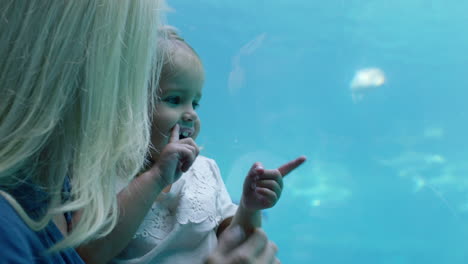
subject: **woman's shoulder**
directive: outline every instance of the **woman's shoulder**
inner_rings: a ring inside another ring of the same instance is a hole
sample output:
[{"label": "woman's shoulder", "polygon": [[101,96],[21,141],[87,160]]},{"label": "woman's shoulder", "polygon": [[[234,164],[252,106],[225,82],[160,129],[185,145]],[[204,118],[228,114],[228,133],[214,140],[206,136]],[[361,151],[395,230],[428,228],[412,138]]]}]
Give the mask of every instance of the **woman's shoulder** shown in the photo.
[{"label": "woman's shoulder", "polygon": [[11,205],[1,194],[0,196],[0,249],[0,259],[6,263],[80,263],[84,263],[75,250],[71,249],[64,250],[58,253],[47,254],[47,249],[54,245],[61,237],[58,230],[52,222],[43,230],[36,232],[29,227],[17,213],[15,209]]},{"label": "woman's shoulder", "polygon": [[13,234],[17,236],[21,234],[26,234],[34,232],[27,227],[27,226],[17,213],[15,209],[11,205],[1,194],[0,197],[0,228],[2,235],[0,237],[0,241],[2,241],[9,235],[13,235]]},{"label": "woman's shoulder", "polygon": [[31,230],[19,216],[7,200],[0,194],[0,233],[2,234],[0,237],[0,248],[2,248],[2,252],[0,253],[1,259],[5,259],[10,260],[16,263],[25,263],[29,260],[33,261],[33,250],[34,244],[39,243],[37,236],[35,236],[34,231]]}]

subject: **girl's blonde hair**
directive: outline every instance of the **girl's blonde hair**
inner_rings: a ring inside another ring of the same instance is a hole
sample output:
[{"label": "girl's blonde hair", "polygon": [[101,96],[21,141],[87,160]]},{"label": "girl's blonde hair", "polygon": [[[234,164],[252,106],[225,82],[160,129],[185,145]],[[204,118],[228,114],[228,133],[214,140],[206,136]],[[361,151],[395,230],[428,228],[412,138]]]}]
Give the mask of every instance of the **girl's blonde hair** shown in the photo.
[{"label": "girl's blonde hair", "polygon": [[164,25],[159,30],[159,39],[158,43],[159,49],[159,54],[162,71],[161,76],[161,80],[169,78],[176,74],[178,70],[175,61],[179,55],[183,59],[185,64],[196,67],[191,70],[198,71],[203,74],[204,74],[203,66],[200,58],[196,51],[182,38],[178,32],[177,28],[172,26]]},{"label": "girl's blonde hair", "polygon": [[[70,211],[80,211],[80,218],[70,234],[57,245],[56,249],[76,246],[84,242],[104,236],[110,232],[117,223],[118,213],[115,185],[117,177],[129,179],[135,176],[144,162],[149,142],[149,132],[148,99],[153,92],[148,84],[152,78],[158,78],[160,71],[154,64],[159,60],[157,49],[157,31],[160,21],[159,12],[162,2],[157,0],[85,0],[81,1],[35,0],[2,0],[0,5],[0,187],[3,196],[7,198],[27,224],[34,230],[41,230],[55,215]],[[11,191],[24,182],[33,183],[50,195],[45,216],[38,219],[31,218],[17,202]],[[61,203],[62,186],[67,175],[71,180],[71,198],[66,204]]]}]

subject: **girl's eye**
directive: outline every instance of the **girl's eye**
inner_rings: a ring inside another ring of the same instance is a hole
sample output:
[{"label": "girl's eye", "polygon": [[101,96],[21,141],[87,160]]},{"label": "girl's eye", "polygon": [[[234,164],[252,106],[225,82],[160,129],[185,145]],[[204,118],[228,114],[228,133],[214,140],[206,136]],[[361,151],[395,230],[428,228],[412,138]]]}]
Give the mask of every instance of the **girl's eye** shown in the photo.
[{"label": "girl's eye", "polygon": [[193,102],[192,105],[193,109],[196,109],[200,106],[199,102]]},{"label": "girl's eye", "polygon": [[173,104],[176,105],[180,103],[180,97],[178,96],[171,96],[164,98],[163,101],[169,103],[169,104]]}]

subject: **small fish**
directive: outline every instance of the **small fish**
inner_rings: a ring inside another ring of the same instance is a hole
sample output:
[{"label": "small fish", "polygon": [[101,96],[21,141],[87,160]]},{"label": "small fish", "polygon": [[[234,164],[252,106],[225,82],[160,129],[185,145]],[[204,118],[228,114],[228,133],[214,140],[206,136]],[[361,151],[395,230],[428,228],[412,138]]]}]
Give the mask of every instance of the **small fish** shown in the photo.
[{"label": "small fish", "polygon": [[246,57],[251,55],[262,46],[266,38],[267,34],[265,32],[258,35],[247,43],[241,47],[237,54],[232,58],[232,69],[229,74],[228,81],[228,89],[231,95],[237,93],[245,84],[246,77],[246,73],[241,63],[241,58]]},{"label": "small fish", "polygon": [[363,99],[364,94],[370,90],[381,86],[386,83],[386,78],[384,73],[382,69],[376,68],[365,68],[357,71],[352,80],[350,84],[351,94],[352,92],[352,98],[355,103]]}]

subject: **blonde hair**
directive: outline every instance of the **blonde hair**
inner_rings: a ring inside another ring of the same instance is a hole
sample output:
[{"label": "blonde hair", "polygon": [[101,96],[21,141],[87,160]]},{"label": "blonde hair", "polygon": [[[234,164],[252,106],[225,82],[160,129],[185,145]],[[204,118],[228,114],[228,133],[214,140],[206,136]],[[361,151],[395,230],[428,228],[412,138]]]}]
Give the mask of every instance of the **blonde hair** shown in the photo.
[{"label": "blonde hair", "polygon": [[198,71],[204,74],[202,62],[199,56],[195,50],[179,35],[178,29],[172,26],[164,25],[159,30],[159,39],[158,43],[159,49],[159,57],[163,58],[160,60],[162,70],[161,77],[161,81],[171,77],[177,73],[177,63],[174,63],[178,56],[183,56],[184,62],[188,64],[192,63],[198,66],[192,70]]},{"label": "blonde hair", "polygon": [[[153,92],[148,86],[150,79],[159,77],[157,45],[157,29],[160,22],[159,11],[162,1],[150,0],[91,0],[87,1],[25,0],[5,0],[0,3],[0,186],[2,193],[32,229],[40,230],[57,214],[62,214],[67,211],[80,211],[81,217],[70,234],[57,245],[56,249],[71,247],[106,235],[116,226],[118,214],[115,184],[117,177],[128,179],[133,178],[144,162],[149,143],[149,132],[148,99]],[[47,192],[50,201],[42,218],[34,219],[17,203],[12,192],[18,185],[27,181]],[[62,186],[67,175],[71,180],[71,198],[66,204],[61,203]]]}]

